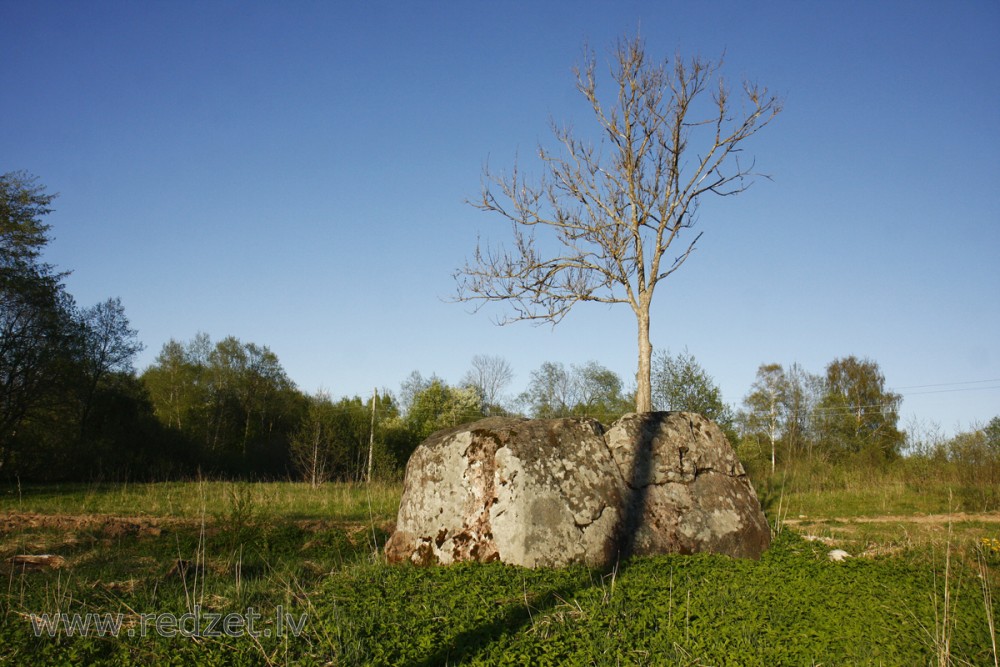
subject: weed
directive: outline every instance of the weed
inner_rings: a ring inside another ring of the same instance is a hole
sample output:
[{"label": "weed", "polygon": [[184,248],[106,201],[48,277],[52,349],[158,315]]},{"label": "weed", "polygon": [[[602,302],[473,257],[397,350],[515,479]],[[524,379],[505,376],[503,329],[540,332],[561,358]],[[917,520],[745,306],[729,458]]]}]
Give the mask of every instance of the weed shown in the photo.
[{"label": "weed", "polygon": [[993,658],[994,667],[1000,667],[1000,654],[998,650],[997,635],[994,606],[990,561],[995,561],[1000,555],[1000,540],[993,538],[982,538],[976,550],[978,574],[982,591],[985,616]]},{"label": "weed", "polygon": [[983,537],[980,541],[980,547],[983,557],[991,561],[995,559],[1000,560],[1000,539],[995,538]]},{"label": "weed", "polygon": [[[796,520],[783,520],[771,548],[758,563],[707,555],[634,558],[606,572],[579,567],[528,570],[495,563],[433,568],[387,565],[379,554],[398,506],[399,486],[361,485],[237,484],[204,481],[177,483],[24,488],[20,507],[15,491],[0,499],[0,518],[0,572],[9,581],[0,591],[0,663],[183,664],[639,664],[939,664],[938,644],[953,664],[996,665],[995,570],[1000,556],[981,536],[996,524],[967,517],[942,536],[921,525],[868,521],[884,499],[873,496],[874,510],[855,498],[850,520],[826,522],[844,508],[835,506],[816,511],[817,526],[838,540],[859,540],[853,554],[868,546],[887,547],[880,556],[833,564],[825,558],[830,545],[802,540]],[[33,637],[26,615],[50,610],[120,612],[133,625],[144,612],[184,613],[196,608],[225,614],[253,607],[266,616],[278,607],[309,616],[300,637],[182,638]],[[14,571],[6,557],[36,548],[66,557],[67,568],[54,571]],[[134,532],[109,531],[102,513],[145,518],[144,529]],[[784,501],[775,493],[782,516],[802,497],[789,484]],[[84,498],[95,515],[61,514]],[[168,576],[179,560],[188,565]],[[52,512],[16,518],[22,512]]]},{"label": "weed", "polygon": [[937,595],[938,589],[937,579],[935,574],[934,603],[934,631],[933,640],[935,651],[936,664],[940,667],[949,667],[951,663],[951,643],[954,622],[951,595],[951,522],[948,526],[948,537],[945,554],[945,567],[942,587],[943,591],[940,601],[940,609]]}]

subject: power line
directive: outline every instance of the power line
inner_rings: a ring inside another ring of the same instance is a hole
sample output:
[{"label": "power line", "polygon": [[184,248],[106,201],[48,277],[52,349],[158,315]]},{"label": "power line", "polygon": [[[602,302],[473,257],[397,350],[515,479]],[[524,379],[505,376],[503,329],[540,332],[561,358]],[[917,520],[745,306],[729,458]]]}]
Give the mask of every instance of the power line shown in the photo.
[{"label": "power line", "polygon": [[918,392],[905,392],[910,396],[931,394],[956,392],[992,390],[1000,389],[1000,385],[995,386],[983,387],[972,387],[948,389],[942,389]]},{"label": "power line", "polygon": [[833,406],[825,407],[817,406],[808,411],[814,413],[837,414],[855,414],[859,411],[876,409],[883,410],[895,407],[890,404],[885,404],[874,404],[858,406],[851,405]]},{"label": "power line", "polygon": [[936,387],[941,387],[957,385],[978,384],[982,384],[996,382],[1000,382],[1000,378],[993,378],[995,379],[977,380],[943,383],[916,385],[889,388],[894,390],[917,389]]}]

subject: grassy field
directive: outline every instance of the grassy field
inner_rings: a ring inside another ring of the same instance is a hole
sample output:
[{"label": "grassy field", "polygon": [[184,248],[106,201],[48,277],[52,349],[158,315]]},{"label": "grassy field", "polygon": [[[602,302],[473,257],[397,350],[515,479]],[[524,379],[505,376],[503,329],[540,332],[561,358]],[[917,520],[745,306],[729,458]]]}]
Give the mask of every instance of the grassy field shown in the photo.
[{"label": "grassy field", "polygon": [[[1000,514],[967,511],[947,488],[912,488],[906,484],[860,478],[826,489],[803,491],[786,482],[759,488],[777,537],[770,551],[758,563],[708,555],[638,558],[607,572],[588,569],[530,570],[497,564],[433,568],[385,565],[380,554],[394,522],[400,486],[328,484],[314,490],[303,484],[207,482],[0,487],[0,664],[59,664],[352,665],[537,664],[626,665],[997,665],[995,619],[1000,613]],[[56,556],[43,566],[11,562],[24,554]],[[831,548],[842,548],[854,556],[840,563],[827,558]]]}]

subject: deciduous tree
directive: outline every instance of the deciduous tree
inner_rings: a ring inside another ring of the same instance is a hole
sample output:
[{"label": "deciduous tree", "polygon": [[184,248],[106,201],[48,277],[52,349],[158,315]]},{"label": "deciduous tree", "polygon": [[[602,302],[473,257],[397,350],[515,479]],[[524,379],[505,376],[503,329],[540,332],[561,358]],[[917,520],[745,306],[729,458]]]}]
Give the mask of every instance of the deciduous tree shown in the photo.
[{"label": "deciduous tree", "polygon": [[787,414],[786,406],[789,391],[788,380],[781,364],[763,364],[758,368],[755,381],[744,400],[744,405],[747,411],[747,427],[754,433],[763,432],[770,446],[771,473],[775,473],[778,443],[786,424]]},{"label": "deciduous tree", "polygon": [[154,364],[143,373],[142,379],[148,388],[157,415],[165,422],[177,427],[202,447],[202,455],[207,467],[228,472],[278,474],[287,463],[288,443],[306,408],[303,397],[285,373],[276,355],[265,346],[242,342],[231,335],[212,346],[208,336],[201,334],[186,345],[171,341],[166,344]]},{"label": "deciduous tree", "polygon": [[903,397],[886,389],[885,379],[876,362],[851,356],[834,360],[827,366],[823,396],[817,408],[822,440],[828,453],[835,456],[864,453],[874,460],[888,460],[897,457],[904,439],[897,427],[899,407]]},{"label": "deciduous tree", "polygon": [[537,418],[552,418],[574,416],[587,416],[609,424],[630,410],[630,400],[623,393],[621,380],[617,374],[594,360],[580,365],[571,365],[568,369],[560,362],[545,362],[536,370],[531,373],[529,385],[519,398],[520,402],[531,415]]},{"label": "deciduous tree", "polygon": [[576,389],[576,403],[573,407],[572,413],[592,417],[605,424],[611,424],[632,408],[630,398],[624,395],[622,380],[616,373],[595,361],[591,361],[579,366],[572,366],[572,374]]},{"label": "deciduous tree", "polygon": [[481,398],[475,389],[470,387],[453,387],[433,375],[423,386],[415,391],[406,414],[406,422],[412,433],[421,441],[438,430],[455,426],[478,419],[483,416]]},{"label": "deciduous tree", "polygon": [[95,395],[102,383],[111,375],[117,373],[132,375],[134,371],[132,363],[136,355],[145,348],[139,340],[137,330],[132,329],[119,298],[111,298],[81,312],[79,316],[81,328],[83,384],[82,388],[80,426],[82,432],[86,429],[88,417],[92,409]]},{"label": "deciduous tree", "polygon": [[533,417],[542,419],[569,416],[572,412],[572,408],[577,402],[577,386],[568,370],[559,362],[545,362],[536,370],[531,372],[528,386],[520,396],[519,401]]},{"label": "deciduous tree", "polygon": [[653,371],[653,392],[654,404],[658,410],[682,411],[696,412],[721,424],[728,425],[732,419],[728,406],[723,402],[721,392],[713,379],[686,349],[672,356],[669,351],[660,351],[654,356]]},{"label": "deciduous tree", "polygon": [[45,192],[45,188],[37,184],[37,179],[22,172],[0,174],[0,467],[4,462],[20,425],[33,411],[57,401],[67,369],[73,365],[79,337],[73,318],[75,307],[72,298],[65,290],[61,280],[66,276],[39,260],[42,251],[49,241],[49,225],[43,221],[55,196]]},{"label": "deciduous tree", "polygon": [[675,57],[672,63],[651,61],[641,38],[619,40],[611,59],[612,93],[608,98],[598,92],[598,64],[592,53],[587,54],[582,69],[576,69],[576,86],[594,114],[602,141],[597,145],[578,136],[572,128],[553,125],[552,132],[562,150],[538,149],[544,175],[535,180],[516,166],[507,175],[486,170],[483,190],[475,205],[512,223],[513,245],[497,247],[478,245],[472,258],[456,272],[457,300],[477,303],[501,301],[513,309],[500,323],[522,320],[559,322],[579,301],[629,305],[637,322],[638,358],[636,411],[652,410],[650,312],[655,288],[689,259],[701,235],[690,232],[698,218],[698,204],[705,195],[731,196],[747,190],[754,175],[754,161],[738,159],[747,141],[774,118],[782,106],[764,87],[746,82],[735,97],[720,75],[721,62]]},{"label": "deciduous tree", "polygon": [[482,399],[482,413],[489,416],[498,410],[502,411],[503,393],[513,378],[513,370],[507,360],[502,357],[493,355],[475,355],[472,360],[470,369],[463,378],[462,385],[473,387]]},{"label": "deciduous tree", "polygon": [[823,377],[807,371],[798,363],[792,363],[786,371],[787,389],[785,393],[786,407],[786,432],[787,446],[790,454],[812,456],[816,437],[816,428],[815,411],[823,393]]}]

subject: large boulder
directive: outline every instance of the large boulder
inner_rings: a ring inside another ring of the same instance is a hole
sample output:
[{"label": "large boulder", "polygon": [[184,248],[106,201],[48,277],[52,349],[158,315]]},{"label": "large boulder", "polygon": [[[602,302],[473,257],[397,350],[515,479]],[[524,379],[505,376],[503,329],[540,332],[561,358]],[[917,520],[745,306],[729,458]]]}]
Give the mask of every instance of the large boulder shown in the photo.
[{"label": "large boulder", "polygon": [[620,548],[626,554],[641,554],[710,552],[757,559],[770,544],[770,529],[746,472],[721,429],[707,418],[695,413],[648,413],[625,415],[608,430],[606,440],[624,484],[625,509],[620,534]]},{"label": "large boulder", "polygon": [[490,418],[434,434],[418,447],[408,463],[396,529],[385,548],[389,561],[423,564],[494,560],[531,567],[582,563],[603,567],[629,555],[708,552],[756,558],[769,546],[770,531],[750,482],[721,430],[706,418],[690,413],[648,413],[626,415],[607,430],[592,419],[529,420],[513,418]]}]

